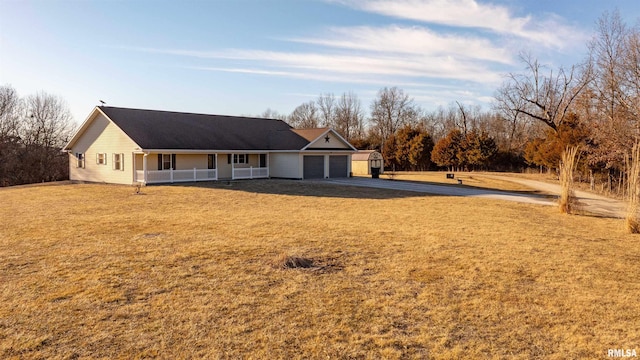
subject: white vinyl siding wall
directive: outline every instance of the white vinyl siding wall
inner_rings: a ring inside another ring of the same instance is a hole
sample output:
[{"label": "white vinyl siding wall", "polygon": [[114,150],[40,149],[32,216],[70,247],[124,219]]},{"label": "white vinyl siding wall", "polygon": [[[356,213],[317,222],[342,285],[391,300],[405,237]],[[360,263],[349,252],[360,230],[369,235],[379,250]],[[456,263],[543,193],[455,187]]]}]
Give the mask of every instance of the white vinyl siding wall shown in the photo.
[{"label": "white vinyl siding wall", "polygon": [[[125,133],[113,124],[106,118],[102,114],[98,114],[79,140],[74,145],[69,154],[70,158],[70,179],[80,181],[100,182],[124,184],[133,184],[133,151],[137,146]],[[113,153],[123,154],[122,162],[123,170],[115,170],[111,163]],[[83,153],[85,158],[90,160],[85,162],[85,168],[77,168],[76,153]],[[97,158],[100,153],[105,154],[106,166],[97,164]]]},{"label": "white vinyl siding wall", "polygon": [[272,153],[269,155],[270,177],[279,178],[283,178],[302,179],[304,176],[304,156],[309,155],[324,156],[324,174],[323,178],[329,176],[330,156],[338,156],[342,155],[347,156],[347,162],[346,166],[347,176],[351,170],[351,155],[337,152],[329,152],[307,151],[309,152],[291,153]]},{"label": "white vinyl siding wall", "polygon": [[[308,149],[339,149],[351,150],[351,147],[333,134],[330,132],[326,135],[321,137],[308,146]],[[329,142],[326,142],[325,137],[329,136]]]}]

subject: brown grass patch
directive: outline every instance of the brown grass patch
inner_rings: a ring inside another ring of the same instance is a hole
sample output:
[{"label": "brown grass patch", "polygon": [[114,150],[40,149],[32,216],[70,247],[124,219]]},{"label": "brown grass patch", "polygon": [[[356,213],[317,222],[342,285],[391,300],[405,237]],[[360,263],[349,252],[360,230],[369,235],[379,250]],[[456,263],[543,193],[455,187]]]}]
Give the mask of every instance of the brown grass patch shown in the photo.
[{"label": "brown grass patch", "polygon": [[[87,185],[2,189],[0,238],[0,358],[292,358],[393,358],[499,358],[604,358],[608,348],[635,348],[640,344],[640,291],[637,276],[640,271],[640,244],[635,235],[625,233],[616,219],[558,216],[554,208],[474,198],[430,196],[291,181],[268,180],[194,186],[152,186],[144,189],[146,196],[134,196],[130,187]],[[281,253],[309,258],[318,266],[338,265],[341,271],[278,270],[267,264]]]}]

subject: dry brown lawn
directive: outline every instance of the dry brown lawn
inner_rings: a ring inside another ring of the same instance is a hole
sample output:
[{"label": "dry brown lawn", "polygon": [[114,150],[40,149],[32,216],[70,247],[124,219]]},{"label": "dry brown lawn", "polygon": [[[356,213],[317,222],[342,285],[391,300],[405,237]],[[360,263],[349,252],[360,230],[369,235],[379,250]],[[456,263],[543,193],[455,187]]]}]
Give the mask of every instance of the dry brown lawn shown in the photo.
[{"label": "dry brown lawn", "polygon": [[[473,198],[455,198],[290,181],[266,180],[186,186],[155,186],[143,188],[143,195],[135,195],[132,187],[101,185],[42,186],[0,189],[0,358],[76,359],[197,358],[223,359],[326,358],[378,359],[411,358],[455,359],[466,358],[562,359],[571,358],[605,358],[609,348],[640,349],[640,236],[625,233],[622,220],[557,214],[557,208]],[[283,256],[312,261],[311,268],[274,266]]]}]

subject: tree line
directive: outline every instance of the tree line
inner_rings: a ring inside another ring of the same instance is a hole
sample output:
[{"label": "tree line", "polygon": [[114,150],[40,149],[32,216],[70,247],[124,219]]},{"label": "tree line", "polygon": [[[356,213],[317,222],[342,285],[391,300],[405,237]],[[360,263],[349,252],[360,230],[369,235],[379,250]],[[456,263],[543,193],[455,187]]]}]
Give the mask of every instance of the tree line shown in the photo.
[{"label": "tree line", "polygon": [[358,149],[376,149],[383,153],[385,160],[385,167],[389,169],[418,171],[443,168],[464,170],[490,169],[516,170],[526,166],[523,156],[513,155],[516,143],[513,136],[509,136],[504,119],[495,111],[483,111],[480,106],[472,106],[456,102],[431,112],[423,110],[403,89],[396,87],[381,88],[370,105],[368,117],[361,102],[355,94],[351,92],[336,96],[332,94],[321,94],[317,99],[303,103],[297,107],[288,115],[278,113],[269,109],[259,116],[286,120],[293,128],[332,127]]},{"label": "tree line", "polygon": [[618,12],[605,12],[598,21],[594,37],[586,44],[588,56],[579,63],[568,67],[554,68],[541,63],[530,53],[521,53],[520,58],[525,70],[508,74],[503,83],[495,92],[494,101],[488,110],[456,101],[432,111],[422,110],[409,95],[397,87],[382,87],[368,107],[368,116],[356,95],[350,92],[341,95],[321,94],[317,99],[303,103],[287,115],[268,110],[262,116],[284,119],[294,127],[331,126],[359,149],[376,149],[384,153],[385,167],[400,170],[454,169],[469,170],[475,169],[520,171],[531,168],[557,173],[562,152],[569,146],[578,146],[581,154],[578,169],[579,177],[590,180],[593,188],[599,182],[602,189],[611,192],[623,192],[630,150],[640,137],[640,26],[626,24]]},{"label": "tree line", "polygon": [[8,85],[0,86],[0,186],[7,186],[68,179],[69,166],[67,154],[60,152],[72,135],[74,128],[74,123],[70,112],[64,100],[60,97],[42,92],[24,97],[20,97],[14,88]]}]

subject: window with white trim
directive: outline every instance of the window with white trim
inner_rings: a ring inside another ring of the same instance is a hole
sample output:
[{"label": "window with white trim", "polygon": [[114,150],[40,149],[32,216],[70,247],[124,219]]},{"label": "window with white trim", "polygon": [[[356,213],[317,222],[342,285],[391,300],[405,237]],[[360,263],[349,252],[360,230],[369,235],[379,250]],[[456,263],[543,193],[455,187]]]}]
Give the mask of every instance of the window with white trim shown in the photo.
[{"label": "window with white trim", "polygon": [[163,170],[167,170],[172,169],[172,158],[171,154],[162,154],[162,168]]},{"label": "window with white trim", "polygon": [[234,154],[234,164],[248,164],[249,162],[249,154]]},{"label": "window with white trim", "polygon": [[96,156],[96,163],[99,165],[106,165],[107,161],[106,162],[107,158],[106,153],[97,153]]},{"label": "window with white trim", "polygon": [[123,171],[124,169],[123,163],[124,155],[125,154],[119,153],[113,153],[113,169]]},{"label": "window with white trim", "polygon": [[77,153],[75,154],[76,158],[76,167],[79,168],[84,168],[85,166],[85,160],[84,153]]},{"label": "window with white trim", "polygon": [[214,154],[208,154],[208,169],[216,169],[216,159]]}]

